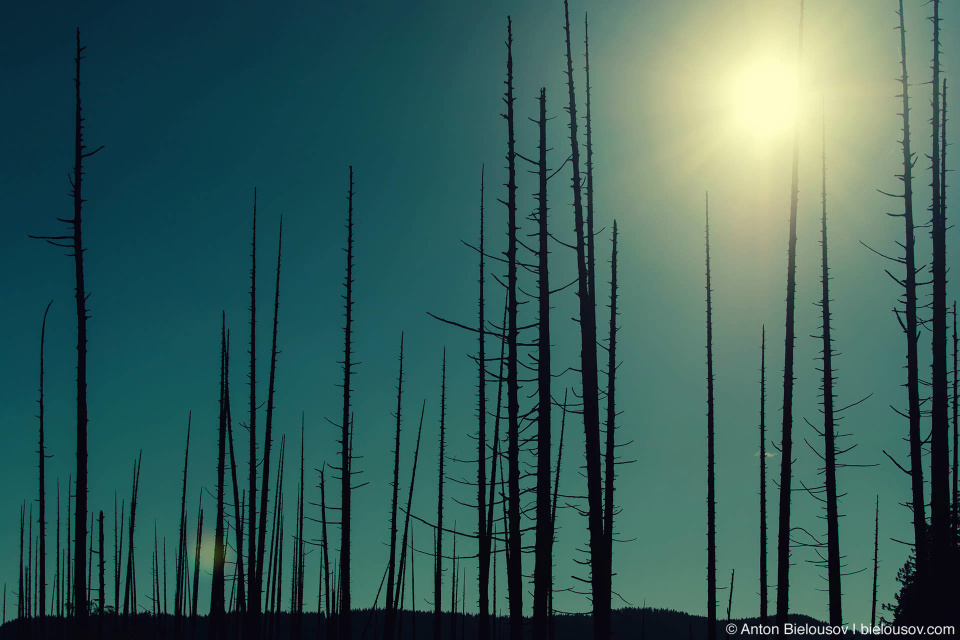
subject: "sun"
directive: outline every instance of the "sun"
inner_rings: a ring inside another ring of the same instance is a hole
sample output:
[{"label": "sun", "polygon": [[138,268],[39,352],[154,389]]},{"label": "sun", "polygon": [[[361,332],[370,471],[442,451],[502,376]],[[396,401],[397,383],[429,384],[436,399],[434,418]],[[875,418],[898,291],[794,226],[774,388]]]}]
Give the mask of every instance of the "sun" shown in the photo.
[{"label": "sun", "polygon": [[797,79],[795,67],[773,59],[747,62],[733,73],[729,86],[729,108],[732,124],[738,134],[757,142],[783,137],[793,130],[797,111]]}]

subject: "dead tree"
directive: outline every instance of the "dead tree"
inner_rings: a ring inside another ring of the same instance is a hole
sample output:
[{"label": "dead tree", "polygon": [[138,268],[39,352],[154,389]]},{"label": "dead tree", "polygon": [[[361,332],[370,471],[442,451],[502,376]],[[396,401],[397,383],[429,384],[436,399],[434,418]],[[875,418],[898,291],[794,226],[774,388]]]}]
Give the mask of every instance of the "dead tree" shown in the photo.
[{"label": "dead tree", "polygon": [[255,330],[256,320],[256,295],[255,291],[256,263],[256,219],[257,191],[254,187],[254,195],[251,250],[250,331],[249,409],[250,413],[248,428],[249,433],[248,512],[247,532],[248,550],[248,576],[247,606],[246,610],[248,617],[247,628],[254,630],[254,635],[260,627],[261,592],[257,577],[259,573],[258,566],[258,557],[256,519],[257,488],[256,421],[256,334]]},{"label": "dead tree", "polygon": [[[397,580],[399,584],[403,585],[406,573],[406,564],[407,556],[409,527],[413,493],[416,475],[425,409],[425,399],[422,404],[421,417],[419,423],[416,442],[405,514],[401,546],[401,556]],[[401,594],[393,607],[402,611],[403,595]],[[412,568],[413,556],[411,552],[411,582],[412,580]],[[402,617],[401,615],[399,627],[402,631]],[[412,547],[412,535],[408,546]],[[397,637],[402,637],[401,633],[397,632]],[[415,617],[415,598],[413,598]]]},{"label": "dead tree", "polygon": [[477,484],[478,498],[478,593],[479,597],[478,636],[480,640],[490,640],[490,609],[488,585],[490,573],[491,551],[491,539],[487,532],[487,514],[486,493],[487,489],[486,466],[486,368],[485,344],[486,332],[484,279],[485,281],[484,252],[484,165],[481,169],[480,205],[479,255],[478,366],[478,480]]},{"label": "dead tree", "polygon": [[715,443],[714,424],[714,384],[713,361],[712,316],[712,293],[710,271],[709,236],[709,208],[707,195],[705,216],[706,226],[706,283],[707,381],[707,517],[708,521],[707,534],[707,550],[708,554],[707,573],[707,639],[713,640],[717,638],[717,621],[716,617],[717,597],[716,570],[716,528],[715,465],[714,447]]},{"label": "dead tree", "polygon": [[230,332],[227,330],[227,337],[224,362],[224,399],[226,418],[226,424],[233,493],[234,515],[234,528],[236,540],[236,608],[241,613],[245,613],[246,599],[245,595],[243,559],[243,517],[245,504],[241,505],[244,501],[240,495],[237,473],[237,469],[232,430],[232,422],[229,383],[230,341]]},{"label": "dead tree", "polygon": [[933,0],[933,16],[932,105],[932,172],[931,232],[932,250],[931,272],[933,285],[932,306],[932,392],[930,450],[931,559],[936,559],[929,565],[934,573],[931,594],[934,598],[934,609],[937,622],[953,605],[943,589],[950,580],[948,564],[942,560],[952,553],[956,543],[951,541],[950,528],[949,449],[948,436],[949,430],[946,337],[946,239],[945,209],[941,206],[940,119],[940,33],[939,0]]},{"label": "dead tree", "polygon": [[353,267],[353,169],[350,165],[349,177],[347,231],[347,258],[345,284],[345,317],[343,373],[343,408],[341,418],[341,466],[339,470],[341,474],[341,542],[339,571],[340,575],[338,616],[340,640],[352,640],[350,576],[351,524],[352,436],[351,429],[351,376],[353,367],[352,358]]},{"label": "dead tree", "polygon": [[596,318],[591,296],[584,223],[580,168],[580,151],[577,134],[578,128],[570,42],[568,3],[564,0],[564,8],[569,105],[572,178],[578,278],[579,315],[581,339],[581,373],[583,400],[583,415],[585,436],[589,542],[591,575],[591,595],[593,610],[593,635],[596,640],[607,640],[610,635],[611,592],[608,587],[610,580],[606,574],[610,565],[606,558],[603,528],[603,500],[600,440],[600,432]]},{"label": "dead tree", "polygon": [[442,594],[441,590],[442,572],[443,497],[445,450],[445,420],[446,398],[446,372],[445,347],[443,351],[442,374],[439,449],[438,462],[439,466],[438,485],[438,514],[435,535],[434,598],[433,635],[434,640],[441,640],[441,634]]},{"label": "dead tree", "polygon": [[68,226],[72,233],[64,236],[29,236],[33,238],[43,239],[55,246],[70,249],[75,264],[75,297],[78,326],[77,339],[77,481],[76,488],[73,567],[73,598],[79,619],[78,628],[83,632],[87,615],[87,595],[85,556],[87,537],[87,423],[87,388],[86,379],[87,333],[86,328],[88,319],[86,301],[88,297],[85,286],[83,263],[82,222],[82,202],[83,160],[97,153],[103,146],[87,153],[83,138],[83,119],[80,92],[80,64],[85,48],[80,45],[79,27],[76,32],[75,76],[74,80],[76,102],[75,113],[74,167],[71,181],[74,215],[71,219],[57,218]]},{"label": "dead tree", "polygon": [[221,343],[221,357],[218,442],[217,477],[217,499],[215,533],[213,568],[211,587],[210,616],[211,636],[215,638],[223,637],[224,631],[225,603],[224,599],[225,583],[224,508],[224,491],[226,436],[225,381],[226,336],[225,319],[225,312],[222,312]]},{"label": "dead tree", "polygon": [[[778,537],[777,595],[777,625],[782,629],[787,620],[789,604],[790,531],[790,521],[792,466],[792,445],[795,321],[797,217],[799,153],[799,125],[795,121],[792,160],[791,197],[789,231],[784,360],[782,437],[780,449],[781,455]],[[802,51],[803,25],[803,0],[801,0],[798,54],[798,64]]]},{"label": "dead tree", "polygon": [[820,301],[822,330],[822,346],[821,357],[823,365],[821,386],[823,411],[824,462],[827,532],[827,562],[829,617],[830,625],[842,626],[841,568],[840,564],[838,498],[836,483],[837,456],[839,452],[836,445],[834,402],[834,378],[830,307],[827,228],[825,130],[824,124],[823,143],[822,200],[822,231],[821,235],[822,257],[822,296]]},{"label": "dead tree", "polygon": [[46,554],[45,531],[46,527],[45,516],[45,464],[46,453],[44,439],[44,366],[43,361],[45,330],[45,323],[52,300],[47,306],[44,313],[42,324],[40,346],[40,361],[39,406],[39,461],[38,465],[39,473],[39,538],[38,557],[39,579],[38,585],[39,605],[38,611],[40,620],[41,630],[44,623],[43,619],[46,614]]},{"label": "dead tree", "polygon": [[875,625],[876,617],[877,591],[878,561],[878,544],[879,522],[879,497],[877,495],[875,517],[875,533],[874,556],[873,586],[872,593],[871,618],[871,627]]},{"label": "dead tree", "polygon": [[[517,292],[517,276],[516,159],[514,127],[513,67],[512,46],[512,23],[508,15],[507,45],[507,74],[505,98],[506,112],[503,116],[507,120],[508,150],[506,158],[508,165],[507,200],[508,224],[508,242],[506,256],[508,270],[507,279],[507,324],[504,328],[507,334],[507,394],[508,416],[508,519],[508,584],[512,640],[521,640],[523,619],[522,610],[523,577],[522,572],[522,548],[520,528],[519,413]],[[434,636],[439,640],[439,630]]]},{"label": "dead tree", "polygon": [[131,607],[136,614],[136,586],[134,554],[135,547],[134,540],[135,523],[137,500],[139,485],[140,467],[142,459],[142,450],[134,467],[132,489],[131,510],[129,518],[128,545],[128,551],[124,595],[124,616],[128,618]]},{"label": "dead tree", "polygon": [[616,220],[614,220],[613,227],[611,262],[610,322],[609,326],[607,384],[606,447],[604,455],[605,468],[604,505],[604,532],[605,558],[608,564],[605,574],[608,584],[606,588],[612,593],[612,575],[613,528],[615,511],[614,495],[616,434],[616,420],[615,385],[617,365],[616,361],[617,307],[617,251],[618,233]]},{"label": "dead tree", "polygon": [[399,481],[400,446],[403,370],[403,333],[401,333],[399,364],[399,371],[397,381],[397,407],[396,411],[394,461],[389,539],[389,551],[387,585],[384,622],[383,640],[393,640],[396,624],[395,592],[396,562],[397,524],[397,516]]},{"label": "dead tree", "polygon": [[99,516],[99,592],[98,613],[102,623],[102,617],[105,612],[105,565],[104,542],[104,533],[103,529],[104,519],[104,513],[100,509]]},{"label": "dead tree", "polygon": [[[181,637],[182,631],[183,603],[185,599],[184,586],[186,579],[185,574],[187,563],[185,558],[187,517],[185,506],[190,434],[192,423],[192,410],[188,414],[188,426],[185,450],[181,502],[181,508],[177,560],[175,578],[175,593],[174,622],[177,637]],[[126,611],[128,595],[125,588],[125,609]],[[132,550],[132,536],[128,543]]]},{"label": "dead tree", "polygon": [[279,297],[280,273],[282,246],[282,215],[278,237],[278,252],[275,295],[272,342],[265,430],[264,439],[264,454],[261,481],[259,535],[257,546],[257,563],[256,586],[255,590],[258,601],[262,590],[263,570],[263,564],[265,545],[266,514],[268,505],[268,484],[270,469],[270,453],[272,441],[272,426],[274,409],[275,377],[276,370]]},{"label": "dead tree", "polygon": [[[194,573],[190,623],[191,631],[191,638],[196,638],[196,628],[198,611],[199,579],[199,572],[202,536],[203,514],[202,507],[199,508],[198,523],[195,546],[195,554]],[[200,502],[202,503],[202,497]]]},{"label": "dead tree", "polygon": [[763,624],[768,624],[767,548],[766,477],[766,456],[765,393],[765,326],[762,326],[760,397],[760,447],[759,451],[760,465],[760,617]]},{"label": "dead tree", "polygon": [[541,87],[539,99],[539,152],[537,171],[539,185],[538,196],[538,208],[534,218],[538,226],[537,272],[538,278],[538,335],[537,376],[538,394],[537,417],[536,518],[533,619],[533,640],[546,640],[548,635],[549,605],[553,579],[553,521],[551,517],[551,409],[552,405],[551,380],[550,297],[548,259],[547,179],[546,104],[545,89]]}]

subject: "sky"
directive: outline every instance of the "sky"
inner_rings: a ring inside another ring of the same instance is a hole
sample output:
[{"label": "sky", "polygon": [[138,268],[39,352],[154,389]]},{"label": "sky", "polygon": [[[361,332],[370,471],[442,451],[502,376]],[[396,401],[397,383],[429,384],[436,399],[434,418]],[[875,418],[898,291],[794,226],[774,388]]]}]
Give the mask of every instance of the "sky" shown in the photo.
[{"label": "sky", "polygon": [[[465,243],[477,241],[480,170],[484,168],[487,245],[496,253],[505,247],[506,124],[502,119],[507,15],[512,17],[518,153],[535,153],[538,89],[546,88],[551,168],[568,155],[563,19],[560,2],[380,2],[344,3],[101,3],[10,4],[0,22],[0,109],[6,152],[0,155],[0,282],[4,303],[0,319],[0,483],[0,578],[13,594],[18,568],[18,508],[35,500],[40,323],[48,301],[45,375],[49,549],[53,548],[57,482],[65,510],[68,475],[75,471],[75,319],[72,260],[29,235],[59,235],[72,210],[67,173],[72,169],[75,29],[87,46],[81,80],[87,145],[105,148],[85,163],[84,245],[88,300],[89,506],[112,522],[115,498],[128,501],[133,461],[143,453],[136,539],[140,581],[148,578],[153,524],[168,547],[171,600],[186,422],[193,412],[188,487],[189,536],[193,540],[199,499],[205,508],[200,608],[207,609],[214,521],[221,311],[233,333],[231,381],[235,422],[245,422],[252,191],[257,188],[257,397],[266,400],[277,227],[284,222],[275,430],[287,438],[285,506],[288,537],[294,517],[300,422],[304,415],[307,517],[319,518],[318,467],[336,461],[343,329],[342,292],[348,166],[355,179],[355,450],[365,486],[354,493],[353,601],[371,607],[386,563],[397,358],[401,331],[405,344],[401,486],[406,490],[420,405],[427,401],[413,512],[427,519],[435,513],[442,354],[447,353],[447,420],[451,457],[472,460],[476,422],[475,336],[429,318],[429,312],[467,324],[476,322],[477,256]],[[892,311],[899,293],[884,261],[862,245],[893,254],[903,236],[899,202],[879,193],[900,191],[899,45],[894,2],[807,0],[802,59],[797,68],[799,8],[795,2],[575,1],[570,5],[578,100],[583,101],[583,15],[589,10],[599,296],[606,301],[612,222],[619,227],[618,439],[626,443],[616,485],[615,603],[706,613],[706,446],[704,200],[709,191],[716,391],[717,572],[720,585],[736,570],[732,616],[758,615],[760,327],[766,326],[768,444],[779,443],[791,150],[789,101],[777,97],[800,76],[800,147],[794,484],[818,482],[817,425],[820,279],[821,131],[825,127],[830,256],[839,406],[873,396],[843,414],[851,464],[877,465],[839,470],[845,622],[870,621],[875,500],[880,502],[879,602],[892,602],[911,533],[908,480],[882,453],[906,462],[903,378],[905,339]],[[905,2],[919,223],[928,216],[931,27],[925,3]],[[587,538],[586,521],[567,507],[559,518],[555,573],[559,611],[589,611],[578,581]],[[579,389],[574,288],[554,295],[555,396]],[[790,589],[791,610],[826,619],[825,575],[810,548],[795,548]],[[568,416],[561,493],[584,495],[582,422]],[[550,182],[550,229],[566,243],[574,236],[568,165]],[[957,70],[958,5],[942,2],[944,75]],[[450,483],[445,521],[472,532],[471,488]],[[794,493],[792,523],[823,537],[822,509],[812,496]],[[573,252],[556,243],[550,256],[552,282],[563,285],[575,276]],[[533,211],[536,181],[520,162],[517,215]],[[770,583],[775,584],[777,492],[769,481]],[[318,553],[307,555],[305,606],[316,609]],[[497,316],[503,290],[488,276],[488,317]],[[472,464],[453,461],[447,466],[450,479],[475,478]],[[918,262],[928,263],[930,236],[918,232]],[[957,267],[956,231],[948,232],[948,267]],[[476,579],[467,580],[467,611],[476,610]],[[929,333],[923,332],[920,364],[929,373]],[[500,566],[497,607],[506,612],[504,572]],[[428,585],[429,563],[417,557],[418,583]],[[418,524],[413,542],[426,550],[429,530]],[[522,306],[520,325],[534,321],[535,304]],[[318,539],[319,527],[308,520],[304,537]],[[767,476],[778,475],[780,457],[772,457]],[[415,607],[430,607],[422,586]],[[751,81],[754,68],[775,70]]]}]

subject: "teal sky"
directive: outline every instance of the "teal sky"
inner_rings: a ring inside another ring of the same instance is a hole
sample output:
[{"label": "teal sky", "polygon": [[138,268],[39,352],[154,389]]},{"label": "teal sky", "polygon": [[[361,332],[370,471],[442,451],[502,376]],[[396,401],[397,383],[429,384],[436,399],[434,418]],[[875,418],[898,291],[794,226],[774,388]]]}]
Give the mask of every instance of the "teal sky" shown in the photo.
[{"label": "teal sky", "polygon": [[[406,334],[402,487],[407,486],[420,403],[427,404],[414,510],[425,519],[435,513],[441,354],[447,347],[450,451],[461,460],[474,457],[476,375],[473,336],[430,319],[426,312],[475,323],[477,256],[460,242],[477,238],[480,171],[485,164],[488,245],[499,252],[505,244],[506,126],[501,114],[507,14],[513,19],[518,152],[530,157],[536,146],[536,95],[546,86],[552,168],[568,154],[562,4],[554,2],[452,2],[291,3],[286,5],[102,2],[10,5],[0,21],[0,119],[5,127],[0,158],[0,287],[4,302],[0,322],[0,483],[0,581],[16,589],[20,503],[36,499],[38,350],[42,310],[52,298],[46,341],[48,549],[53,548],[57,479],[64,497],[75,460],[75,320],[72,260],[26,234],[59,235],[72,209],[66,173],[72,168],[74,31],[78,25],[87,48],[82,74],[87,144],[106,148],[86,162],[84,232],[89,310],[89,504],[112,524],[114,493],[128,501],[132,463],[143,450],[136,543],[140,580],[149,574],[153,521],[168,543],[171,588],[187,415],[193,411],[188,497],[192,541],[201,487],[205,512],[203,558],[208,571],[212,555],[221,309],[233,333],[231,385],[235,420],[245,423],[250,223],[254,187],[258,188],[258,399],[266,400],[277,227],[282,214],[284,229],[275,428],[287,436],[286,531],[293,523],[301,411],[306,421],[307,501],[319,503],[316,469],[337,454],[333,421],[341,412],[342,293],[348,165],[355,174],[356,451],[366,486],[354,495],[354,603],[370,607],[385,566],[397,354],[401,330]],[[706,404],[703,201],[710,191],[716,385],[718,581],[724,586],[735,568],[734,617],[758,614],[759,334],[767,325],[767,424],[779,444],[791,141],[785,130],[745,125],[736,77],[758,62],[795,67],[798,3],[611,0],[594,5],[577,0],[570,5],[578,96],[583,97],[583,14],[589,10],[600,296],[608,297],[610,228],[616,218],[620,231],[619,435],[628,464],[619,468],[615,591],[628,603],[706,613]],[[877,193],[900,191],[899,48],[894,2],[807,0],[801,80],[795,431],[796,481],[817,484],[816,434],[803,420],[817,423],[819,334],[821,103],[825,114],[831,274],[840,406],[871,396],[840,423],[858,444],[846,461],[877,467],[841,470],[841,549],[851,575],[843,583],[845,621],[869,622],[874,501],[880,494],[880,602],[891,602],[907,548],[891,539],[910,539],[908,480],[882,453],[906,460],[906,423],[889,406],[904,408],[905,339],[891,310],[899,292],[882,261],[860,244],[891,254],[903,236],[899,202]],[[923,2],[906,1],[918,220],[928,216],[931,28]],[[826,585],[811,549],[796,548],[791,576],[791,610],[826,619]],[[556,587],[578,590],[587,524],[569,508],[561,517],[556,550]],[[579,365],[573,288],[555,295],[553,320],[556,372]],[[582,423],[567,422],[561,492],[584,495]],[[566,242],[574,236],[568,166],[550,183],[551,229]],[[960,68],[955,48],[960,5],[941,3],[944,76]],[[452,500],[470,501],[473,490],[452,484],[445,520],[472,532],[476,515]],[[798,491],[792,523],[824,535],[819,504]],[[573,254],[554,244],[550,277],[557,286],[573,278]],[[535,178],[520,165],[518,197],[521,214],[534,209]],[[776,487],[769,483],[770,583],[775,583]],[[316,609],[318,553],[307,557],[306,603]],[[588,611],[587,597],[561,590],[555,604],[563,611]],[[488,278],[489,317],[498,317],[502,290]],[[920,263],[929,262],[930,236],[922,229],[917,242]],[[475,570],[468,561],[468,610],[476,610]],[[569,371],[556,380],[555,396],[580,383]],[[955,230],[948,233],[948,266],[959,267]],[[451,463],[450,478],[476,477],[472,465]],[[417,582],[426,586],[430,564],[417,557]],[[929,332],[921,337],[924,372],[929,372]],[[201,610],[209,601],[209,573],[200,586]],[[429,531],[420,525],[413,541],[425,550]],[[536,305],[526,304],[520,324],[533,322]],[[498,607],[506,610],[504,580],[497,588]],[[319,526],[307,522],[305,537],[320,538]]]}]

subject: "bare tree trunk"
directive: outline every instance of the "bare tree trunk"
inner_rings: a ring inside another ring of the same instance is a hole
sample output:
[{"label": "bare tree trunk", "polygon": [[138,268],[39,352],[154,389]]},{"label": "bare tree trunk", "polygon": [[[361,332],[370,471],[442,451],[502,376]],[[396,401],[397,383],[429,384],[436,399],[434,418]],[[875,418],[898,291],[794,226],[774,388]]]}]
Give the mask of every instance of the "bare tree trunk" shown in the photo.
[{"label": "bare tree trunk", "polygon": [[928,574],[928,559],[922,460],[922,444],[920,432],[920,409],[918,355],[917,289],[915,258],[915,229],[913,217],[912,182],[913,155],[910,148],[909,99],[904,21],[902,0],[900,0],[898,10],[901,41],[901,89],[903,126],[902,130],[903,172],[900,177],[904,185],[904,206],[905,240],[904,244],[905,294],[904,328],[907,336],[907,376],[911,482],[913,522],[916,560],[916,580],[923,585]]},{"label": "bare tree trunk", "polygon": [[877,496],[875,518],[875,534],[874,557],[873,585],[872,594],[871,617],[871,627],[875,625],[876,617],[877,591],[878,561],[878,544],[879,522],[879,496]]},{"label": "bare tree trunk", "polygon": [[116,503],[115,506],[115,556],[114,593],[114,615],[115,627],[120,609],[120,603],[119,599],[122,561],[123,541],[124,505],[124,501],[122,499],[119,524],[116,519]]},{"label": "bare tree trunk", "polygon": [[[554,537],[555,543],[556,531],[556,521],[557,505],[559,493],[559,484],[565,426],[565,420],[567,412],[567,391],[565,388],[564,400],[562,408],[560,436],[558,446],[557,464],[555,473],[551,513],[551,527]],[[556,636],[556,630],[554,604],[554,589],[552,583],[549,594],[550,598],[549,607],[549,634],[550,640],[555,640]]]},{"label": "bare tree trunk", "polygon": [[765,326],[762,326],[761,360],[760,401],[760,447],[759,451],[760,465],[760,614],[761,622],[765,625],[769,623],[768,610],[767,542],[766,475],[766,456],[765,393]]},{"label": "bare tree trunk", "polygon": [[823,142],[822,203],[822,297],[820,302],[822,329],[822,349],[823,373],[822,382],[824,425],[823,433],[825,446],[824,451],[826,502],[827,522],[827,553],[829,616],[830,625],[837,626],[842,625],[841,569],[840,564],[838,498],[836,483],[836,446],[834,404],[834,380],[832,360],[833,356],[830,315],[826,190],[825,137],[825,123],[824,125]]},{"label": "bare tree trunk", "polygon": [[249,404],[250,415],[248,428],[249,432],[248,513],[247,531],[248,549],[248,572],[247,609],[248,619],[246,627],[254,638],[258,637],[261,621],[260,617],[262,596],[262,590],[257,578],[260,573],[258,566],[259,562],[256,514],[257,493],[256,417],[256,395],[255,391],[256,379],[256,296],[255,292],[256,260],[256,219],[257,191],[254,187],[253,223],[252,228],[250,311],[250,361],[249,384],[250,391]]},{"label": "bare tree trunk", "polygon": [[244,613],[246,600],[244,582],[243,553],[243,516],[245,509],[245,504],[241,505],[246,499],[241,499],[237,474],[237,469],[232,430],[232,422],[229,383],[230,339],[230,332],[227,330],[227,337],[224,364],[224,398],[226,417],[227,441],[229,452],[233,493],[234,515],[234,528],[236,539],[236,608],[238,612]]},{"label": "bare tree trunk", "polygon": [[265,546],[266,513],[268,506],[268,484],[270,468],[270,453],[272,441],[272,427],[274,408],[275,378],[276,366],[280,271],[282,247],[282,215],[278,237],[278,253],[275,296],[273,330],[266,419],[264,439],[264,455],[261,482],[259,536],[257,547],[257,573],[256,577],[257,593],[261,590],[263,575],[263,562]]},{"label": "bare tree trunk", "polygon": [[99,596],[98,611],[101,624],[105,609],[105,566],[104,543],[104,533],[103,529],[104,519],[104,515],[102,510],[100,510],[99,517]]},{"label": "bare tree trunk", "polygon": [[479,609],[478,622],[478,640],[490,640],[489,582],[491,555],[491,541],[488,533],[486,496],[487,488],[486,465],[486,368],[485,349],[486,328],[485,323],[485,299],[484,282],[485,278],[484,253],[484,165],[481,170],[480,203],[479,260],[478,359],[478,480],[477,484],[478,494],[478,605]]},{"label": "bare tree trunk", "polygon": [[340,575],[339,587],[340,593],[340,605],[338,613],[340,640],[352,640],[350,576],[351,510],[352,446],[351,417],[352,331],[352,314],[353,300],[352,295],[353,271],[353,170],[351,165],[349,171],[346,278],[344,348],[343,373],[343,405],[341,429],[341,524]]},{"label": "bare tree trunk", "polygon": [[712,640],[717,639],[717,621],[716,617],[717,597],[716,570],[716,516],[714,443],[714,388],[712,322],[712,293],[710,271],[709,236],[709,209],[707,195],[705,216],[706,224],[706,295],[707,311],[706,315],[707,345],[707,437],[708,462],[707,477],[707,515],[708,521],[707,536],[708,540],[707,589],[707,639]]},{"label": "bare tree trunk", "polygon": [[564,7],[569,104],[572,177],[578,277],[578,293],[581,336],[581,370],[586,458],[589,542],[591,575],[591,595],[593,610],[593,635],[595,640],[607,640],[610,636],[611,592],[606,588],[610,577],[602,575],[609,564],[606,560],[603,527],[603,497],[601,473],[600,428],[598,386],[598,369],[596,348],[597,334],[595,310],[590,292],[590,273],[588,265],[581,190],[580,153],[577,132],[576,102],[570,48],[570,36],[568,4],[565,0]]},{"label": "bare tree trunk", "polygon": [[321,469],[320,483],[321,497],[321,511],[322,533],[321,541],[322,559],[322,569],[324,586],[323,589],[325,596],[325,612],[326,638],[332,640],[334,633],[331,605],[330,580],[330,568],[328,547],[325,492],[324,465]]},{"label": "bare tree trunk", "polygon": [[396,623],[395,592],[397,527],[397,517],[399,482],[400,441],[401,427],[401,409],[403,374],[403,342],[404,336],[401,332],[399,364],[399,371],[397,381],[397,408],[396,412],[394,462],[390,521],[388,573],[384,621],[383,640],[393,640]]},{"label": "bare tree trunk", "polygon": [[125,584],[124,601],[124,617],[129,616],[131,607],[136,614],[135,557],[134,553],[135,549],[134,539],[136,508],[139,484],[140,466],[142,458],[142,450],[134,466],[131,507],[128,537],[128,553]]},{"label": "bare tree trunk", "polygon": [[[174,618],[175,632],[178,638],[182,635],[184,591],[186,560],[185,556],[186,544],[186,532],[187,520],[185,504],[190,435],[192,423],[192,410],[188,414],[188,428],[185,449],[183,478],[182,485],[181,508],[178,547],[175,582],[175,605]],[[125,601],[124,608],[126,613],[128,595],[125,588]],[[132,536],[129,543],[132,549]]]},{"label": "bare tree trunk", "polygon": [[[191,638],[197,638],[196,625],[197,625],[199,585],[199,571],[202,537],[203,515],[203,511],[201,506],[198,516],[198,525],[196,539],[193,587],[191,609],[191,618],[190,622],[191,630]],[[202,503],[202,497],[200,502]]]},{"label": "bare tree trunk", "polygon": [[615,433],[616,425],[615,382],[617,365],[616,361],[617,305],[617,251],[618,233],[616,220],[614,220],[613,231],[611,261],[610,326],[609,324],[607,410],[605,466],[604,524],[605,564],[603,574],[606,580],[605,591],[612,593],[612,575],[613,527],[615,511],[614,494],[615,466]]},{"label": "bare tree trunk", "polygon": [[939,0],[933,0],[933,39],[934,49],[932,65],[932,174],[931,235],[933,248],[931,270],[933,284],[932,307],[932,391],[930,450],[931,558],[936,560],[929,564],[934,573],[931,594],[934,598],[935,621],[943,620],[946,612],[956,606],[946,594],[946,586],[950,580],[948,563],[942,561],[952,553],[950,530],[949,443],[948,392],[946,350],[946,271],[945,212],[941,204],[940,127],[940,60],[939,55],[940,35]]},{"label": "bare tree trunk", "polygon": [[539,180],[538,209],[535,219],[538,224],[538,324],[538,345],[537,368],[538,398],[537,414],[536,525],[533,618],[533,640],[546,640],[548,635],[549,603],[553,580],[553,521],[551,517],[551,411],[552,407],[551,384],[550,294],[548,265],[547,182],[547,158],[545,88],[540,89],[540,98],[538,176]]},{"label": "bare tree trunk", "polygon": [[209,634],[212,638],[222,638],[224,631],[225,603],[224,599],[225,583],[224,510],[224,491],[226,440],[225,387],[224,389],[226,345],[225,312],[222,312],[221,343],[221,360],[219,410],[217,476],[217,499],[213,567],[211,591],[209,623],[210,627]]},{"label": "bare tree trunk", "polygon": [[446,369],[444,348],[443,353],[439,448],[438,462],[439,466],[438,487],[438,515],[435,536],[434,597],[433,640],[441,640],[442,593],[441,589],[442,575],[442,544],[443,522],[443,498],[445,447]]},{"label": "bare tree trunk", "polygon": [[523,619],[522,612],[523,583],[522,568],[522,546],[520,525],[519,450],[519,412],[517,292],[517,222],[514,117],[512,38],[512,23],[508,15],[506,103],[507,111],[505,115],[508,131],[508,150],[506,158],[508,163],[507,203],[508,219],[508,245],[506,253],[508,266],[507,287],[508,302],[507,345],[508,350],[507,363],[508,447],[508,543],[510,550],[508,557],[508,584],[512,640],[521,640]]},{"label": "bare tree trunk", "polygon": [[[791,191],[791,202],[788,247],[787,285],[784,360],[783,405],[779,512],[778,535],[777,623],[781,631],[787,620],[789,604],[790,525],[793,405],[795,322],[796,260],[799,147],[799,124],[794,122],[794,131]],[[803,23],[803,0],[801,0],[800,17],[800,32],[798,50],[798,64],[802,51]]]},{"label": "bare tree trunk", "polygon": [[[413,463],[412,467],[410,484],[408,492],[407,506],[405,511],[404,526],[401,545],[401,558],[398,578],[398,582],[403,586],[406,573],[406,549],[408,548],[408,538],[412,498],[418,461],[423,421],[425,410],[425,400],[423,401],[418,430]],[[395,608],[402,610],[403,595],[401,595]],[[400,617],[400,630],[402,630],[402,614]],[[397,637],[401,639],[402,635],[398,630]],[[411,551],[411,574],[412,572],[412,560],[413,556]],[[409,546],[412,546],[412,533],[410,536],[411,540]],[[414,597],[413,601],[415,610],[416,602]]]},{"label": "bare tree trunk", "polygon": [[44,397],[43,393],[44,369],[43,360],[45,329],[45,324],[51,301],[47,306],[45,310],[42,323],[40,349],[39,426],[39,540],[38,556],[39,578],[39,614],[41,627],[44,623],[43,619],[46,614],[46,555],[45,532],[46,525],[45,518],[45,460],[46,456],[44,438]]}]

